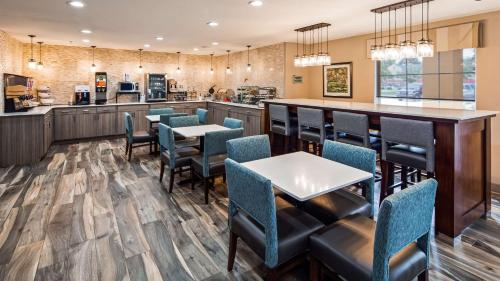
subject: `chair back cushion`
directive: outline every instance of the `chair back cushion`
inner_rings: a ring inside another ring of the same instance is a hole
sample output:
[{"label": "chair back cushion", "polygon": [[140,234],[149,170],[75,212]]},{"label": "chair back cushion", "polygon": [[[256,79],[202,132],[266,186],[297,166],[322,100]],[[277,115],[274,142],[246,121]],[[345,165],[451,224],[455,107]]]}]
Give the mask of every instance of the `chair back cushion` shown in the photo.
[{"label": "chair back cushion", "polygon": [[379,212],[375,235],[374,250],[373,273],[374,280],[388,280],[389,268],[389,258],[416,240],[419,248],[426,253],[427,261],[429,260],[430,233],[437,186],[437,181],[433,179],[428,179],[404,190],[388,197],[383,201]]},{"label": "chair back cushion", "polygon": [[269,137],[268,135],[259,135],[257,136],[252,136],[234,139],[227,141],[227,153],[229,158],[239,163],[247,162],[260,159],[271,157],[271,151]]},{"label": "chair back cushion", "polygon": [[229,219],[231,228],[231,219],[239,210],[250,216],[264,228],[266,237],[265,264],[269,267],[274,267],[278,262],[278,242],[277,231],[276,208],[275,198],[272,187],[271,181],[265,178],[236,162],[230,159],[226,159],[225,162],[229,201]]},{"label": "chair back cushion", "polygon": [[176,162],[175,155],[175,141],[173,131],[171,127],[160,122],[159,127],[159,132],[158,134],[160,146],[160,150],[161,152],[168,151],[169,153],[169,161],[170,159],[169,167],[175,167],[175,160]]},{"label": "chair back cushion", "polygon": [[229,118],[227,116],[224,120],[223,125],[225,127],[233,129],[241,128],[243,127],[243,123],[241,120],[233,118]]},{"label": "chair back cushion", "polygon": [[129,140],[129,142],[133,142],[132,141],[134,130],[134,124],[132,116],[127,112],[124,113],[125,123],[125,127],[126,135]]},{"label": "chair back cushion", "polygon": [[188,116],[188,114],[186,113],[171,113],[169,114],[160,114],[160,123],[162,123],[166,125],[170,126],[170,118],[175,117]]},{"label": "chair back cushion", "polygon": [[371,173],[373,177],[362,182],[366,188],[366,200],[372,205],[371,214],[372,216],[374,213],[374,194],[376,170],[376,151],[371,149],[333,141],[326,140],[324,144],[323,153],[324,158],[337,162]]},{"label": "chair back cushion", "polygon": [[323,110],[310,108],[303,108],[299,107],[297,110],[298,122],[298,131],[299,139],[302,139],[302,135],[304,130],[309,128],[313,128],[319,130],[320,138],[319,142],[323,144],[326,137],[325,122],[324,118],[324,114]]},{"label": "chair back cushion", "polygon": [[360,114],[352,113],[347,112],[333,111],[334,129],[334,136],[336,141],[339,133],[344,133],[362,138],[364,143],[365,147],[369,145],[369,123],[368,116],[364,114]]},{"label": "chair back cushion", "polygon": [[199,119],[199,123],[202,124],[207,124],[208,120],[208,110],[200,108],[197,108],[196,111],[196,115],[197,115]]},{"label": "chair back cushion", "polygon": [[289,136],[290,134],[291,127],[288,107],[284,105],[270,104],[269,106],[269,110],[270,128],[272,129],[274,124],[276,123],[281,124],[285,126],[285,135]]},{"label": "chair back cushion", "polygon": [[209,161],[210,157],[227,153],[226,141],[234,139],[243,137],[243,128],[238,128],[240,129],[235,129],[219,131],[209,132],[205,134],[204,148],[203,159],[203,176],[208,178],[209,174]]},{"label": "chair back cushion", "polygon": [[167,108],[150,109],[148,112],[148,115],[156,115],[169,114],[174,113],[174,109],[170,107],[165,107]]},{"label": "chair back cushion", "polygon": [[197,115],[189,115],[191,116],[171,117],[169,121],[170,125],[170,127],[174,128],[181,127],[198,126],[199,124],[199,120]]}]

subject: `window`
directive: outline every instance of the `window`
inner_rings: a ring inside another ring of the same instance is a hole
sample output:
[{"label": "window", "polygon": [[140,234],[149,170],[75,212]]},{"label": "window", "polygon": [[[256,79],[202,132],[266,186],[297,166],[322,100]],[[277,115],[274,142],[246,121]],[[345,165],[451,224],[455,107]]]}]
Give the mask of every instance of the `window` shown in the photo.
[{"label": "window", "polygon": [[476,97],[476,49],[461,49],[443,52],[437,52],[433,58],[415,59],[404,59],[396,61],[382,61],[377,64],[377,96],[385,98],[414,99],[454,100],[463,101],[475,101]]}]

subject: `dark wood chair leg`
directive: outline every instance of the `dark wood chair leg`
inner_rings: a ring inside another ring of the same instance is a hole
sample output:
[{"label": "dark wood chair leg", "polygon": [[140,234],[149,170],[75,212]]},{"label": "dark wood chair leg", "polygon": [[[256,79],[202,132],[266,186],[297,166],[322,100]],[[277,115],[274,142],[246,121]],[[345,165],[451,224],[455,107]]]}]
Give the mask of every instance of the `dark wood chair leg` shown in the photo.
[{"label": "dark wood chair leg", "polygon": [[387,195],[387,191],[389,186],[389,176],[390,178],[389,169],[389,164],[387,161],[381,160],[380,163],[382,176],[380,188],[381,189],[380,192],[379,205],[380,205]]},{"label": "dark wood chair leg", "polygon": [[394,193],[394,188],[390,188],[394,185],[395,181],[395,176],[394,178],[395,171],[395,167],[394,163],[388,162],[388,170],[389,174],[388,181],[388,186],[387,195],[390,195]]},{"label": "dark wood chair leg", "polygon": [[194,190],[195,184],[195,173],[193,168],[191,165],[191,189]]},{"label": "dark wood chair leg", "polygon": [[275,136],[273,132],[271,131],[269,132],[270,138],[270,142],[271,150],[274,146],[274,142]]},{"label": "dark wood chair leg", "polygon": [[205,200],[205,204],[208,204],[209,187],[209,178],[204,178],[204,186]]},{"label": "dark wood chair leg", "polygon": [[132,154],[133,148],[132,143],[129,143],[129,148],[128,161],[131,161]]},{"label": "dark wood chair leg", "polygon": [[160,174],[159,181],[162,182],[163,175],[164,175],[165,164],[162,160],[160,166]]},{"label": "dark wood chair leg", "polygon": [[128,153],[128,151],[129,145],[128,138],[126,138],[126,143],[125,150],[126,148],[125,155],[129,154]]},{"label": "dark wood chair leg", "polygon": [[284,154],[288,153],[289,152],[290,140],[290,136],[283,136],[284,140]]},{"label": "dark wood chair leg", "polygon": [[432,178],[436,177],[435,176],[433,172],[431,172],[427,171],[427,179]]},{"label": "dark wood chair leg", "polygon": [[222,176],[223,180],[223,183],[226,183],[226,176],[225,172]]},{"label": "dark wood chair leg", "polygon": [[183,167],[180,167],[179,170],[179,176],[182,177],[183,169]]},{"label": "dark wood chair leg", "polygon": [[423,181],[422,180],[422,171],[421,170],[417,170],[417,182]]},{"label": "dark wood chair leg", "polygon": [[322,144],[318,144],[318,154],[321,158],[322,157],[323,145]]},{"label": "dark wood chair leg", "polygon": [[153,152],[152,145],[153,147],[153,143],[151,140],[149,143],[149,151],[151,155]]},{"label": "dark wood chair leg", "polygon": [[170,171],[169,186],[169,193],[172,193],[174,182],[174,180],[175,170],[171,168]]},{"label": "dark wood chair leg", "polygon": [[228,256],[228,260],[227,271],[230,272],[233,270],[233,266],[234,264],[237,247],[237,242],[238,236],[232,232],[230,232],[229,251]]},{"label": "dark wood chair leg", "polygon": [[279,275],[277,268],[272,268],[274,269],[269,269],[267,270],[267,274],[265,280],[268,281],[276,281],[280,279],[278,279]]},{"label": "dark wood chair leg", "polygon": [[402,166],[401,171],[401,189],[403,189],[407,188],[408,184],[408,169],[410,169],[406,166]]},{"label": "dark wood chair leg", "polygon": [[429,277],[428,270],[425,270],[424,272],[418,275],[418,281],[425,281],[429,280]]},{"label": "dark wood chair leg", "polygon": [[309,280],[312,281],[319,281],[319,278],[321,274],[321,265],[317,259],[313,257],[311,257],[310,260],[310,276]]}]

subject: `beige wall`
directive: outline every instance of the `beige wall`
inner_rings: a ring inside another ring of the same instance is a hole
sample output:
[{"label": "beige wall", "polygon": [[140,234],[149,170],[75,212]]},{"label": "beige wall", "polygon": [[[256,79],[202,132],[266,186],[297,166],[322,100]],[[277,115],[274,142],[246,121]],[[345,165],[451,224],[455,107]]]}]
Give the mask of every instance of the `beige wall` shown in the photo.
[{"label": "beige wall", "polygon": [[215,80],[216,88],[230,88],[235,91],[240,86],[245,84],[245,80],[247,80],[246,85],[266,87],[276,87],[278,95],[283,96],[285,85],[284,79],[285,67],[285,44],[282,43],[263,47],[250,50],[250,62],[252,69],[249,73],[247,70],[247,51],[230,53],[229,63],[231,68],[231,74],[226,74],[227,60],[227,55],[214,57],[216,69]]},{"label": "beige wall", "polygon": [[21,43],[11,37],[6,33],[0,30],[0,112],[3,112],[4,108],[4,96],[3,74],[6,73],[18,74],[22,75],[22,57],[23,47]]}]

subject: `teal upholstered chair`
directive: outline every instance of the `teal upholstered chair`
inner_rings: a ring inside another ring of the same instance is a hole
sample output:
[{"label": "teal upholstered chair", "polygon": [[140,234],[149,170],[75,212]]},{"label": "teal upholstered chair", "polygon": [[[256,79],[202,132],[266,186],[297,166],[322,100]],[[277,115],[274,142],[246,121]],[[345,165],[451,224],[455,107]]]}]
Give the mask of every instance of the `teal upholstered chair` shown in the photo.
[{"label": "teal upholstered chair", "polygon": [[388,197],[383,202],[380,209],[377,222],[363,216],[357,215],[349,216],[325,228],[310,237],[311,250],[311,280],[317,280],[319,264],[321,264],[349,280],[374,280],[378,281],[395,280],[413,280],[416,276],[420,280],[427,280],[428,276],[430,237],[431,225],[437,187],[437,182],[433,179],[429,179]]},{"label": "teal upholstered chair", "polygon": [[170,118],[175,117],[189,116],[188,115],[187,113],[169,113],[167,114],[161,114],[160,117],[160,123],[162,123],[166,125],[170,126]]},{"label": "teal upholstered chair", "polygon": [[204,148],[203,152],[201,155],[193,157],[191,166],[192,172],[192,188],[194,188],[194,176],[198,176],[204,180],[205,202],[208,205],[209,179],[212,179],[212,183],[215,176],[221,176],[225,174],[224,163],[227,155],[226,141],[243,137],[243,128],[235,129],[205,133]]},{"label": "teal upholstered chair", "polygon": [[231,159],[225,160],[229,200],[230,241],[228,263],[228,271],[232,271],[235,258],[238,238],[242,239],[253,251],[263,259],[268,271],[267,280],[278,280],[280,266],[299,258],[303,258],[308,249],[308,237],[314,232],[323,227],[323,224],[311,216],[274,195],[271,181],[252,171]]},{"label": "teal upholstered chair", "polygon": [[353,192],[343,189],[331,192],[327,194],[313,198],[304,204],[304,209],[309,213],[317,218],[326,224],[332,223],[349,215],[356,214],[360,214],[369,217],[374,216],[374,197],[376,166],[376,151],[366,148],[348,144],[326,140],[324,144],[323,153],[324,158],[350,166],[373,174],[373,177],[360,183],[364,197]]},{"label": "teal upholstered chair", "polygon": [[183,167],[190,166],[191,162],[191,157],[195,155],[199,154],[199,150],[189,147],[176,148],[175,143],[174,135],[171,127],[161,123],[159,125],[159,139],[161,156],[160,175],[159,180],[162,181],[163,176],[166,164],[168,165],[170,174],[169,183],[169,192],[171,193],[173,188],[174,178],[177,168],[181,169]]},{"label": "teal upholstered chair", "polygon": [[235,139],[227,141],[227,157],[239,163],[247,162],[265,158],[271,157],[271,151],[269,137],[268,135],[258,135]]},{"label": "teal upholstered chair", "polygon": [[243,127],[243,123],[242,120],[237,119],[233,118],[230,118],[226,117],[223,122],[223,126],[229,128],[234,129],[241,128]]},{"label": "teal upholstered chair", "polygon": [[199,125],[199,121],[198,116],[194,115],[188,115],[190,116],[171,117],[169,121],[170,125],[172,128],[181,127],[198,126]]},{"label": "teal upholstered chair", "polygon": [[125,123],[126,141],[126,156],[128,153],[128,159],[130,162],[132,155],[132,150],[137,147],[142,146],[149,144],[150,148],[150,154],[152,151],[153,142],[155,142],[155,137],[150,135],[147,131],[134,131],[134,123],[133,116],[126,112],[124,114]]},{"label": "teal upholstered chair", "polygon": [[148,111],[148,115],[157,115],[170,114],[174,113],[174,109],[170,107],[168,107],[164,108],[151,109]]},{"label": "teal upholstered chair", "polygon": [[204,125],[208,123],[208,110],[200,108],[197,108],[196,111],[196,115],[197,115],[199,119],[199,123]]}]

